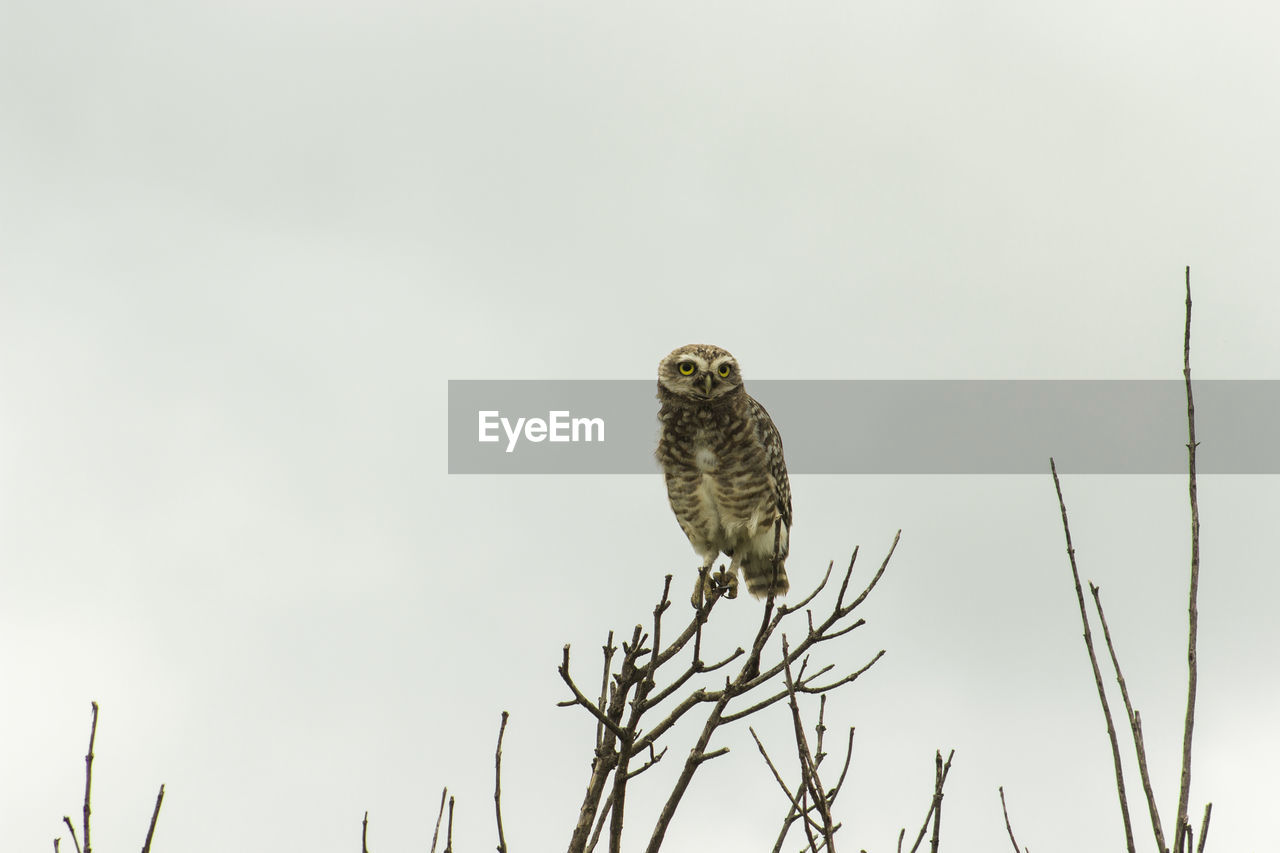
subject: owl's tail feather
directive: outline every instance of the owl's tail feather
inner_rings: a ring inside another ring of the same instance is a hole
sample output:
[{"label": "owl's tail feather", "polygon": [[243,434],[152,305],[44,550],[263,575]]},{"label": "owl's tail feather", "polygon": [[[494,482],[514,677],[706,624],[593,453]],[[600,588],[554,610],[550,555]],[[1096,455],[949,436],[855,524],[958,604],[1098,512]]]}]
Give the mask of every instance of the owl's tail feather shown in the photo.
[{"label": "owl's tail feather", "polygon": [[749,592],[757,598],[767,598],[771,593],[775,596],[783,596],[789,591],[789,583],[785,569],[785,562],[789,549],[789,530],[784,518],[776,517],[771,524],[757,531],[751,542],[749,551],[740,555],[740,567]]},{"label": "owl's tail feather", "polygon": [[743,561],[741,565],[743,577],[749,592],[757,598],[767,598],[771,591],[777,597],[785,595],[789,590],[789,583],[783,561],[779,560],[775,567],[772,559],[766,557],[756,561]]}]

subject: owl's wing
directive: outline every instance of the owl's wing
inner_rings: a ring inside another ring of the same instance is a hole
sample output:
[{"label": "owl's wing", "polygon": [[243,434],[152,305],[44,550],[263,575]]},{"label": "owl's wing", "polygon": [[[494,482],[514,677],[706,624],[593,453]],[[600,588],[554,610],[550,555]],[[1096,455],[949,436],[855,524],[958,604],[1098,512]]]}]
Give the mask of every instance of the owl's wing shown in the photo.
[{"label": "owl's wing", "polygon": [[780,434],[765,408],[751,396],[746,396],[756,437],[765,451],[767,471],[771,479],[779,513],[788,530],[792,527],[792,505],[789,481]]}]

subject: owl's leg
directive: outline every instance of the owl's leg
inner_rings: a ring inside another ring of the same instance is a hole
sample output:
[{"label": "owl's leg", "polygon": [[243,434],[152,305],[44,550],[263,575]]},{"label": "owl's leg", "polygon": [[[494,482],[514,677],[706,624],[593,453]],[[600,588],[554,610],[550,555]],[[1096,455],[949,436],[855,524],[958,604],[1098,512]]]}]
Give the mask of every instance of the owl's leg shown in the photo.
[{"label": "owl's leg", "polygon": [[704,556],[704,562],[699,568],[691,600],[692,606],[696,609],[701,609],[704,601],[710,601],[716,595],[716,585],[713,575],[712,569],[719,552],[717,551]]}]

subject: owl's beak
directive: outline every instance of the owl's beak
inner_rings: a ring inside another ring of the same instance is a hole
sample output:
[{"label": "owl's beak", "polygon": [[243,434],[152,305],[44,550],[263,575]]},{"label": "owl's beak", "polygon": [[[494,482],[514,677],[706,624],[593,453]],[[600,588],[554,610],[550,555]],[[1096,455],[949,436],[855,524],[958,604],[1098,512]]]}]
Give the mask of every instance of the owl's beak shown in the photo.
[{"label": "owl's beak", "polygon": [[704,385],[705,391],[704,393],[708,396],[710,396],[713,382],[713,378],[711,374],[707,373],[704,377]]}]

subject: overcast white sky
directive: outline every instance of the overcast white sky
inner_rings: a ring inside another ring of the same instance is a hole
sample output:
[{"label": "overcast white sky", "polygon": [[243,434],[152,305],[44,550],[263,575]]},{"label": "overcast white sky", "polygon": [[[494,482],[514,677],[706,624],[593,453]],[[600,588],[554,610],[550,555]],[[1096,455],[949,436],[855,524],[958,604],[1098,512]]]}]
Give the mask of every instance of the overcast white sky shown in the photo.
[{"label": "overcast white sky", "polygon": [[[512,713],[503,763],[506,835],[514,850],[563,849],[586,781],[593,724],[577,709],[558,709],[560,645],[571,642],[586,675],[607,630],[645,621],[668,571],[683,596],[696,561],[668,510],[660,477],[450,477],[446,473],[447,378],[649,378],[672,347],[699,340],[730,348],[751,378],[1177,378],[1181,365],[1182,267],[1193,266],[1197,376],[1280,379],[1278,12],[1258,3],[575,3],[5,3],[0,16],[0,847],[47,851],[64,814],[78,815],[90,699],[102,703],[95,769],[95,848],[140,846],[158,783],[168,785],[154,850],[354,850],[367,808],[372,850],[425,850],[442,784],[458,796],[457,848],[492,847],[492,748],[501,709]],[[936,748],[956,748],[942,825],[945,850],[996,850],[1007,844],[995,789],[1004,784],[1019,840],[1037,851],[1121,848],[1108,748],[1082,643],[1051,481],[1045,477],[797,477],[790,576],[802,588],[861,543],[867,573],[900,527],[903,544],[838,663],[888,655],[829,704],[828,724],[858,726],[841,846],[886,852],[925,816]],[[1276,478],[1202,477],[1201,675],[1192,812],[1215,802],[1210,850],[1260,850],[1270,842],[1278,759]],[[1183,477],[1074,477],[1062,472],[1082,573],[1100,583],[1146,733],[1165,822],[1173,819],[1184,688],[1188,508]],[[669,835],[668,850],[763,849],[786,806],[745,733],[735,727],[716,741],[734,751],[702,769]],[[675,762],[638,781],[627,827],[645,835]],[[717,626],[724,649],[743,643],[760,605],[740,598]],[[1150,850],[1144,809],[1134,801],[1134,826]],[[761,727],[784,743],[782,709]]]}]

